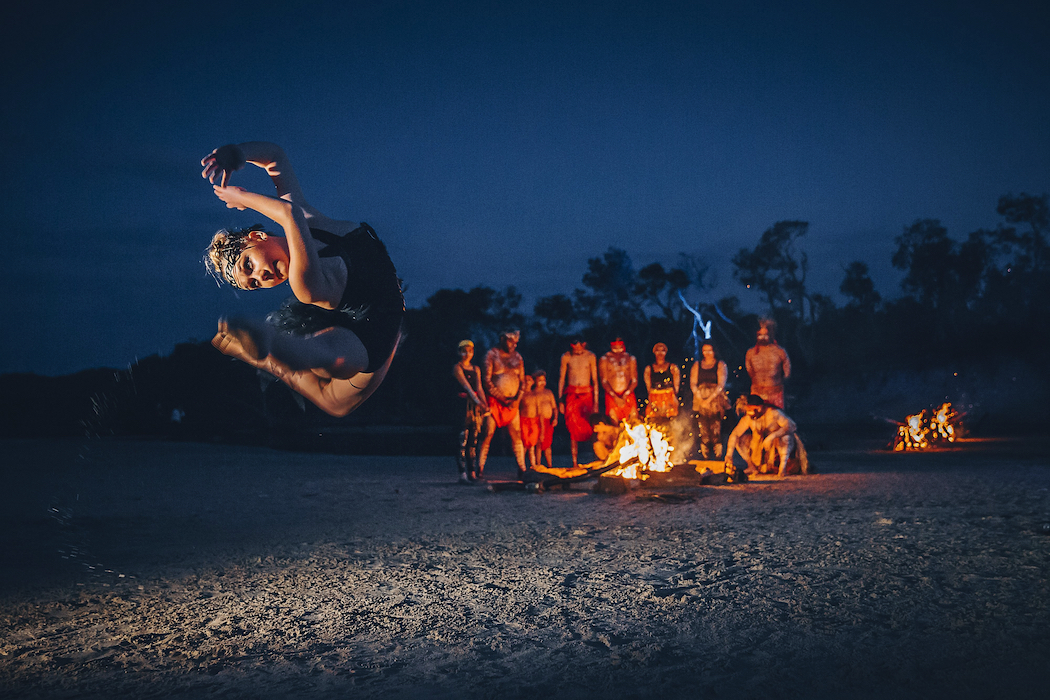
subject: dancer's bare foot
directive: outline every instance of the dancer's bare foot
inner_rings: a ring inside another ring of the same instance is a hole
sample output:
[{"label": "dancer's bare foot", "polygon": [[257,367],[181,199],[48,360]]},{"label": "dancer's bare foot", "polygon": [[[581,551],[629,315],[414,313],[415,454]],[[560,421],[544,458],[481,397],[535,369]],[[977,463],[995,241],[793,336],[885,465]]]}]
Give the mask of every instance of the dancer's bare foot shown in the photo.
[{"label": "dancer's bare foot", "polygon": [[243,318],[222,318],[219,322],[218,333],[211,343],[218,349],[225,354],[237,357],[247,357],[259,362],[264,359],[270,354],[270,336],[265,326]]}]

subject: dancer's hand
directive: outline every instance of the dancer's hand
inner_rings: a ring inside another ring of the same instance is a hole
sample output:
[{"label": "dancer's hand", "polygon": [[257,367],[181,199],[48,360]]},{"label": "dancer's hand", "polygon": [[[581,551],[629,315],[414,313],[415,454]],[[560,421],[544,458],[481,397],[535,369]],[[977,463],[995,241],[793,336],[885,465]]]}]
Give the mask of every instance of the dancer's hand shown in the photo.
[{"label": "dancer's hand", "polygon": [[231,173],[243,167],[246,163],[244,155],[239,147],[231,144],[217,148],[201,160],[201,164],[204,168],[201,176],[214,184],[218,174],[220,181],[220,186],[225,186]]},{"label": "dancer's hand", "polygon": [[213,189],[217,197],[221,200],[226,203],[227,208],[236,209],[243,211],[247,208],[244,195],[248,191],[243,188],[234,186],[226,186],[214,185]]}]

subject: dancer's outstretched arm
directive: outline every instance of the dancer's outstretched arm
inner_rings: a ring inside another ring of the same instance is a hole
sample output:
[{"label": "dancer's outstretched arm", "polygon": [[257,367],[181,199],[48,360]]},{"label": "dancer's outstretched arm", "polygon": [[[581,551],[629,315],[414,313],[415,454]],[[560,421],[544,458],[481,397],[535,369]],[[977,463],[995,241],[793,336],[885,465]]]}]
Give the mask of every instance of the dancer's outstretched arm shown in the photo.
[{"label": "dancer's outstretched arm", "polygon": [[227,207],[241,210],[249,208],[269,218],[282,227],[286,235],[289,257],[288,280],[294,294],[300,302],[334,309],[339,303],[346,280],[337,278],[337,268],[332,267],[326,268],[320,264],[317,242],[308,234],[309,228],[301,209],[288,201],[251,192],[239,187],[215,185],[213,188],[217,197],[226,203]]},{"label": "dancer's outstretched arm", "polygon": [[288,157],[280,146],[269,142],[254,141],[233,145],[227,145],[216,149],[200,161],[203,167],[202,176],[214,185],[217,178],[219,186],[227,186],[231,173],[250,163],[265,170],[275,185],[278,197],[295,205],[302,210],[307,221],[319,228],[336,232],[345,227],[339,224],[349,224],[349,228],[355,228],[354,224],[333,219],[325,215],[308,203]]}]

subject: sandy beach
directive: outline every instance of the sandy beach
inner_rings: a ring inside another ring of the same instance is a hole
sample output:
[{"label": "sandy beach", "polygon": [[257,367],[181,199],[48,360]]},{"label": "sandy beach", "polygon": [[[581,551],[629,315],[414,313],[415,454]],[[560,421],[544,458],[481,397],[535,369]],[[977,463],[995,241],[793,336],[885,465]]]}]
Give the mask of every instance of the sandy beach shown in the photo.
[{"label": "sandy beach", "polygon": [[[1050,694],[1050,538],[1041,528],[1050,518],[1050,470],[1043,442],[968,443],[937,454],[896,454],[857,447],[813,452],[819,475],[755,484],[637,491],[620,497],[592,494],[587,486],[535,495],[456,485],[452,458],[339,456],[224,445],[94,440],[55,442],[3,440],[0,578],[0,696],[14,698],[172,697],[435,698],[1043,698]],[[510,477],[513,464],[500,457],[490,475]]]}]

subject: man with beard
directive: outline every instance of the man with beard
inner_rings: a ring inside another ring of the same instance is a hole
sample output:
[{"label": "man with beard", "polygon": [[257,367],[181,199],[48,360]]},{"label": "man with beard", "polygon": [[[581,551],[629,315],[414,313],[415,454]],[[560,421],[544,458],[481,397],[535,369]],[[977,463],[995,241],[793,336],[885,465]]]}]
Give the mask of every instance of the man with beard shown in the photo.
[{"label": "man with beard", "polygon": [[617,337],[610,343],[610,350],[600,360],[598,370],[602,386],[606,393],[605,402],[606,414],[618,423],[628,419],[637,420],[638,416],[637,402],[634,391],[638,383],[638,375],[636,358],[625,351],[625,344],[622,338]]},{"label": "man with beard", "polygon": [[507,427],[512,443],[519,479],[525,472],[525,452],[521,434],[519,406],[525,383],[524,362],[522,356],[515,351],[521,335],[518,330],[508,330],[501,333],[499,344],[487,352],[484,360],[483,379],[490,412],[485,419],[484,436],[479,452],[478,467],[479,473],[483,473],[493,436],[497,428]]},{"label": "man with beard", "polygon": [[587,349],[585,340],[577,336],[570,341],[570,351],[563,354],[561,358],[558,391],[561,412],[565,417],[566,426],[570,435],[572,462],[574,467],[579,466],[578,455],[578,446],[580,442],[591,441],[593,432],[589,419],[596,409],[598,402],[599,385],[597,375],[597,363],[595,355]]},{"label": "man with beard", "polygon": [[781,409],[785,407],[784,394],[784,381],[790,377],[791,367],[787,353],[775,340],[775,322],[769,319],[762,319],[759,326],[756,345],[748,350],[745,357],[745,365],[751,380],[750,394],[759,396],[768,403]]}]

